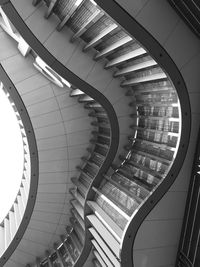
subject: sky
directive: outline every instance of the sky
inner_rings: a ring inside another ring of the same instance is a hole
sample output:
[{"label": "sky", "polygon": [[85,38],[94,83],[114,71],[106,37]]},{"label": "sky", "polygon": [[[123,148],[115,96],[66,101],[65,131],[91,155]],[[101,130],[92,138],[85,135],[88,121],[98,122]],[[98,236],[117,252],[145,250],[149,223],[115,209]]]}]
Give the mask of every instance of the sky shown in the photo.
[{"label": "sky", "polygon": [[17,120],[13,109],[8,99],[4,92],[0,86],[0,140],[0,224],[9,211],[15,199],[21,183],[23,168],[23,160],[24,156],[23,151],[23,146],[21,134]]}]

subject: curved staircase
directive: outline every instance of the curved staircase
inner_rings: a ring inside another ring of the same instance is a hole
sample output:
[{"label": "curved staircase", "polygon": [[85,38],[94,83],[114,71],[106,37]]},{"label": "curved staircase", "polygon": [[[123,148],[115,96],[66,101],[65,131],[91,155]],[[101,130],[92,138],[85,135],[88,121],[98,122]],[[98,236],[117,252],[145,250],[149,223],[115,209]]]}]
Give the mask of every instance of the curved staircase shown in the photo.
[{"label": "curved staircase", "polygon": [[[186,152],[189,133],[181,130],[190,127],[190,111],[187,92],[181,76],[172,61],[167,56],[166,52],[153,51],[151,46],[150,52],[145,48],[124,28],[110,17],[103,8],[107,4],[101,3],[98,7],[94,1],[33,1],[33,5],[38,5],[35,9],[27,4],[26,12],[22,12],[23,0],[16,3],[12,2],[24,20],[22,22],[11,3],[6,4],[2,8],[25,40],[38,55],[62,78],[70,77],[68,81],[73,84],[70,97],[78,97],[78,102],[85,103],[84,107],[90,111],[88,115],[95,120],[91,123],[94,128],[90,141],[91,146],[86,150],[90,153],[82,158],[82,164],[77,167],[79,175],[70,179],[75,186],[69,191],[73,197],[70,224],[66,229],[66,234],[47,251],[44,260],[37,258],[36,264],[42,266],[83,266],[92,246],[94,266],[126,266],[133,265],[133,255],[136,253],[136,266],[141,266],[142,259],[137,253],[143,245],[136,235],[142,228],[146,235],[142,240],[148,239],[147,230],[155,220],[159,229],[167,229],[166,223],[158,219],[165,216],[159,212],[169,204],[170,188],[177,175]],[[119,143],[113,136],[112,121],[108,115],[108,105],[102,95],[109,100],[118,119],[120,143],[115,157],[110,158],[108,151],[111,147],[111,142]],[[108,77],[112,74],[115,79],[111,80],[112,84],[120,83],[122,90],[109,84],[105,87],[98,83],[99,69],[104,74],[108,72]],[[96,84],[94,92],[78,85],[81,83],[78,77],[74,78],[69,69],[88,82],[88,86]],[[48,27],[48,32],[34,26],[34,21],[42,22],[44,13],[47,20],[44,27]],[[176,221],[173,217],[178,205],[170,210],[168,215],[171,225],[176,230]],[[143,220],[154,207],[158,209],[155,219]],[[155,259],[149,257],[148,266],[155,266]],[[175,192],[173,198],[181,199],[182,195]],[[161,238],[154,242],[154,247],[162,242]],[[164,246],[172,247],[173,241],[169,239],[170,243]],[[150,241],[146,245],[146,250],[152,246]],[[102,101],[98,102],[97,90],[102,94],[98,95]],[[28,31],[27,26],[33,31],[34,36]],[[84,63],[81,67],[77,65],[79,61]],[[111,169],[107,161],[113,162]],[[173,259],[170,251],[166,253]],[[166,197],[159,201],[166,192]],[[134,245],[137,251],[132,252]],[[152,234],[156,229],[152,228]],[[64,25],[70,28],[69,31]]]}]

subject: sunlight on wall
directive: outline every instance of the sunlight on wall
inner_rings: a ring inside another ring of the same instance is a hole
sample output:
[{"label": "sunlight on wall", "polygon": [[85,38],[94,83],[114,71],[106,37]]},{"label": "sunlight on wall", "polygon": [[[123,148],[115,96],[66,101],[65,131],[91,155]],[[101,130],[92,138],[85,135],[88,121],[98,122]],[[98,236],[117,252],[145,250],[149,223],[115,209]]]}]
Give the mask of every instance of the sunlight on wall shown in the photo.
[{"label": "sunlight on wall", "polygon": [[20,186],[23,170],[23,162],[24,156],[22,138],[19,126],[13,109],[3,90],[0,87],[0,125],[1,123],[0,132],[0,224],[4,218],[7,214],[13,204]]}]

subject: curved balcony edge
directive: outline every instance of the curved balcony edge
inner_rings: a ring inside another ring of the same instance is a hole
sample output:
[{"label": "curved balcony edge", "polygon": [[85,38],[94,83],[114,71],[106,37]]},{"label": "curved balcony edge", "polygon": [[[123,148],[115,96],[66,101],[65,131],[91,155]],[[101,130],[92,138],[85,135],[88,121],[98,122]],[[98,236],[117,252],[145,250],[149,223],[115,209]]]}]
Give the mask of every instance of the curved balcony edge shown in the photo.
[{"label": "curved balcony edge", "polygon": [[[105,96],[93,87],[84,81],[73,73],[58,61],[40,42],[29,29],[23,21],[18,13],[10,1],[0,1],[0,5],[8,18],[15,26],[17,30],[28,44],[43,61],[50,67],[59,75],[74,85],[86,94],[91,97],[99,103],[100,103],[105,110],[108,116],[110,122],[111,134],[111,141],[108,152],[106,158],[101,167],[99,172],[95,178],[95,179],[99,180],[101,179],[101,175],[107,171],[116,155],[119,143],[119,130],[118,119],[115,113],[113,106]],[[82,266],[86,260],[92,247],[88,244],[83,249],[81,255],[76,262],[74,266]],[[8,255],[11,255],[14,250],[19,242],[21,237],[18,242],[14,246],[9,248]],[[86,230],[85,244],[89,240],[89,236]],[[9,257],[4,258],[2,260],[3,265],[0,264],[2,267]],[[23,233],[19,231],[20,236],[22,237]],[[93,184],[92,184],[88,190],[89,192]],[[25,232],[26,226],[24,230]]]},{"label": "curved balcony edge", "polygon": [[27,134],[27,138],[29,147],[30,155],[30,163],[31,167],[30,180],[30,186],[27,203],[25,209],[24,214],[22,218],[19,226],[15,234],[13,239],[8,246],[8,247],[3,254],[0,259],[0,266],[4,266],[5,263],[9,258],[19,243],[29,223],[34,207],[37,193],[39,173],[39,166],[38,153],[35,136],[30,118],[26,108],[21,98],[14,85],[10,79],[1,65],[0,66],[0,79],[8,91],[15,105],[23,123],[24,129]]},{"label": "curved balcony edge", "polygon": [[[178,68],[164,48],[159,43],[151,34],[122,8],[119,4],[112,0],[102,1],[96,0],[96,3],[104,10],[129,33],[137,39],[143,46],[147,48],[151,55],[168,75],[176,89],[180,102],[182,114],[181,113],[182,127],[180,141],[177,153],[173,164],[164,180],[160,185],[142,206],[136,214],[132,216],[130,222],[126,228],[126,232],[123,237],[121,253],[121,266],[134,266],[132,252],[133,254],[133,248],[136,235],[142,223],[150,212],[166,193],[175,180],[180,170],[185,158],[189,142],[191,127],[191,111],[188,92],[183,78]],[[187,128],[187,131],[183,130]]]}]

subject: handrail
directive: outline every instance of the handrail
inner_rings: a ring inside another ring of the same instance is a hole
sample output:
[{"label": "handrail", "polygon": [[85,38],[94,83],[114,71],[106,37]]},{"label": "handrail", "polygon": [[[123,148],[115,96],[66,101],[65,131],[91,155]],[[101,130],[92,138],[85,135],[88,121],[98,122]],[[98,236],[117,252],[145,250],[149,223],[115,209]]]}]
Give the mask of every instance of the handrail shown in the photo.
[{"label": "handrail", "polygon": [[[161,67],[165,70],[175,88],[179,98],[181,107],[181,113],[182,129],[190,129],[190,109],[188,93],[183,79],[180,72],[173,61],[161,45],[133,18],[118,4],[113,0],[103,1],[97,0],[96,3],[121,25],[124,29],[138,40],[143,46],[147,48],[154,60],[158,62]],[[121,265],[124,266],[133,265],[133,259],[132,254],[134,242],[138,229],[145,218],[148,214],[168,190],[177,177],[185,157],[189,141],[190,131],[186,131],[182,130],[181,134],[179,146],[175,159],[165,179],[143,205],[141,206],[136,215],[132,215],[132,219],[126,228],[126,231],[124,235],[124,241],[121,252]]]},{"label": "handrail", "polygon": [[160,67],[167,73],[169,78],[174,86],[178,95],[181,107],[181,115],[182,129],[188,129],[188,131],[181,131],[181,135],[178,150],[174,161],[165,179],[148,199],[133,216],[127,227],[123,238],[124,240],[121,250],[121,266],[127,266],[134,265],[132,254],[135,238],[139,228],[145,218],[153,208],[168,190],[175,180],[180,170],[186,154],[188,146],[190,134],[190,126],[191,122],[190,115],[190,105],[188,100],[189,98],[186,86],[181,74],[174,62],[165,50],[149,32],[148,32],[116,2],[111,0],[105,1],[96,0],[96,3],[104,10],[130,34],[140,42],[143,46],[147,48],[154,60],[158,62]]},{"label": "handrail", "polygon": [[[0,79],[3,84],[4,88],[9,94],[9,98],[18,117],[19,123],[21,127],[21,132],[23,136],[24,146],[25,153],[27,153],[24,157],[24,170],[22,180],[18,194],[11,210],[3,221],[2,231],[5,231],[5,225],[10,224],[12,228],[12,236],[13,240],[9,240],[5,247],[1,247],[1,251],[0,266],[3,266],[6,261],[7,261],[21,239],[28,224],[30,220],[36,198],[38,182],[39,165],[38,164],[38,154],[35,137],[33,129],[28,113],[18,92],[3,68],[0,64]],[[17,218],[10,218],[12,211]],[[23,203],[23,206],[20,206],[20,203]],[[16,224],[15,228],[13,224]]]}]

